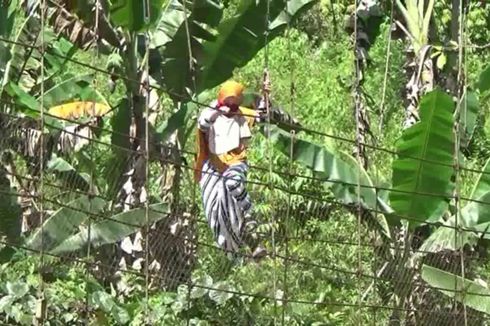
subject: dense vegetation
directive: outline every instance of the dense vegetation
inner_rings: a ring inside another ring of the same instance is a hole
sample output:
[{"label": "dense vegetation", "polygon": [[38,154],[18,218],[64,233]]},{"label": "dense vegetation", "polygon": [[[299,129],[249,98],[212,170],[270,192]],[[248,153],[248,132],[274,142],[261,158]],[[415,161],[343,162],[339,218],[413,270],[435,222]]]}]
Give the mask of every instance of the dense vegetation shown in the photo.
[{"label": "dense vegetation", "polygon": [[[0,2],[0,322],[6,325],[92,325],[351,325],[355,324],[398,325],[488,325],[490,306],[488,244],[490,180],[489,106],[490,76],[490,5],[483,1],[429,0],[381,1],[324,1],[306,0],[210,1],[150,0],[31,1],[14,0]],[[257,128],[250,157],[249,187],[265,245],[276,254],[257,263],[246,256],[232,260],[216,248],[201,211],[199,192],[192,178],[195,118],[199,108],[212,100],[219,84],[232,77],[243,82],[251,92],[261,93],[264,68],[269,68],[272,102],[300,122]]]}]

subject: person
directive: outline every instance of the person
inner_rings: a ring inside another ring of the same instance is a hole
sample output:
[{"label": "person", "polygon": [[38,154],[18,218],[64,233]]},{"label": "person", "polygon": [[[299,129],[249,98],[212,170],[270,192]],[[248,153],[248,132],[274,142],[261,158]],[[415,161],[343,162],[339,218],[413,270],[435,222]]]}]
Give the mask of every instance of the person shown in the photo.
[{"label": "person", "polygon": [[204,211],[208,224],[213,231],[215,240],[221,248],[232,256],[239,252],[245,245],[254,250],[252,256],[256,258],[261,258],[266,255],[266,251],[261,245],[257,245],[257,237],[252,233],[257,224],[252,217],[252,203],[246,188],[246,184],[248,168],[247,159],[247,151],[252,135],[252,129],[255,123],[263,121],[265,112],[261,110],[250,109],[241,106],[243,100],[244,86],[236,81],[227,81],[221,85],[216,100],[211,103],[210,107],[203,109],[198,117],[197,126],[198,152],[195,169],[195,179],[200,185]]}]

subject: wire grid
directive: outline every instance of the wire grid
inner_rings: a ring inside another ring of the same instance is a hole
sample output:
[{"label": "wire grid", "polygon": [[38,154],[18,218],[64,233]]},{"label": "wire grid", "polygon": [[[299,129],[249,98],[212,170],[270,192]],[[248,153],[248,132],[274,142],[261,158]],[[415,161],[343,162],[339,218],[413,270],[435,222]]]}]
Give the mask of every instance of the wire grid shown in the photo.
[{"label": "wire grid", "polygon": [[[119,273],[125,273],[151,279],[151,284],[145,284],[148,290],[163,289],[174,290],[185,283],[189,289],[189,305],[192,298],[192,289],[204,289],[257,298],[276,303],[281,303],[283,308],[293,310],[299,306],[344,307],[361,310],[366,309],[377,309],[382,316],[392,311],[423,313],[445,316],[449,320],[458,321],[460,313],[449,309],[442,312],[432,310],[448,300],[434,292],[429,294],[435,297],[432,307],[413,309],[386,305],[381,298],[368,292],[366,299],[353,301],[317,300],[311,297],[299,297],[289,288],[282,297],[277,297],[277,291],[260,291],[249,293],[233,289],[216,288],[192,279],[191,274],[198,267],[209,269],[212,277],[214,267],[216,275],[237,273],[237,267],[223,260],[224,252],[214,245],[203,219],[197,219],[199,235],[190,227],[197,212],[187,210],[194,205],[185,201],[179,204],[170,212],[163,212],[151,209],[147,204],[143,203],[149,211],[166,216],[162,221],[152,225],[151,231],[146,233],[148,249],[128,255],[115,249],[116,255],[111,261],[101,260],[96,251],[93,258],[85,259],[76,253],[62,255],[36,250],[40,257],[49,257],[64,263],[73,262],[87,264],[91,272],[102,278]],[[62,135],[70,135],[87,141],[92,146],[108,147],[112,145],[96,139],[93,134],[85,136],[79,132],[90,125],[94,129],[99,128],[96,121],[84,124],[74,121],[63,121],[72,124],[77,124],[81,128],[75,132],[54,126],[49,127],[60,132],[56,137],[46,138],[40,131],[39,122],[28,118],[19,119],[16,115],[6,113],[2,115],[5,148],[18,144],[20,149],[14,155],[25,156],[30,163],[19,172],[14,170],[4,171],[5,175],[21,184],[27,182],[30,186],[41,178],[43,187],[42,194],[32,193],[31,189],[21,189],[17,192],[3,193],[21,198],[22,202],[38,199],[43,205],[38,213],[44,219],[44,213],[63,208],[90,216],[88,221],[109,221],[130,227],[144,228],[150,224],[123,223],[111,219],[108,211],[93,213],[90,208],[94,198],[112,200],[93,194],[88,190],[74,189],[68,185],[79,181],[72,175],[68,175],[61,184],[44,170],[46,163],[41,152],[45,157],[57,152],[56,145]],[[377,270],[368,273],[370,262],[364,260],[362,253],[373,249],[382,253],[398,249],[395,244],[389,247],[373,244],[367,235],[359,227],[353,230],[358,240],[344,239],[321,239],[309,238],[298,229],[295,236],[289,235],[290,228],[276,234],[276,241],[283,241],[293,246],[308,242],[321,243],[325,248],[354,246],[361,254],[353,264],[345,266],[340,262],[324,261],[314,261],[306,256],[300,256],[294,251],[276,254],[275,259],[284,265],[284,272],[292,266],[300,266],[304,270],[312,270],[343,286],[349,285],[361,292],[361,298],[372,282],[393,282],[393,277]],[[291,199],[286,212],[276,212],[277,216],[302,216],[306,219],[328,219],[333,212],[343,209],[347,206],[331,198],[329,192],[300,193],[272,185],[273,194]],[[157,158],[163,169],[181,171],[185,176],[181,182],[182,193],[193,188],[191,181],[192,167],[163,154]],[[456,267],[450,256],[433,255],[432,263],[440,267],[453,268],[452,272],[458,273],[464,269],[465,261]],[[71,205],[69,199],[76,195],[86,195],[90,204],[88,210]],[[311,182],[323,182],[321,178],[294,174],[289,171],[272,171],[287,176],[290,180],[303,178]],[[403,286],[417,286],[422,289],[437,290],[421,281],[417,282],[404,278],[396,282]],[[271,187],[271,184],[253,180],[249,180],[252,193],[259,194],[264,187]],[[218,263],[211,267],[198,260],[201,253],[215,255]],[[193,152],[169,148],[180,157],[187,157],[188,162],[192,161]],[[34,149],[25,147],[21,138],[29,134],[36,145]],[[384,213],[377,208],[373,210],[365,209],[362,217]],[[150,257],[144,268],[138,267],[143,256]],[[482,317],[474,312],[469,312],[465,320]],[[294,205],[294,199],[301,203],[313,203],[310,207]],[[27,251],[33,250],[25,246],[3,242]],[[260,174],[270,170],[266,167],[254,167]],[[285,278],[281,287],[286,290],[289,279],[297,275]],[[453,229],[457,237],[462,228],[447,226],[441,226]],[[359,189],[371,187],[358,183],[351,184]],[[417,194],[423,196],[439,196],[448,194]],[[374,187],[375,191],[383,190],[394,191],[393,189]],[[355,268],[355,264],[364,264],[368,268]],[[130,150],[131,154],[140,155],[142,151]],[[394,257],[390,263],[396,266],[398,257]],[[356,144],[355,140],[336,139]],[[290,225],[288,219],[278,224]],[[59,194],[67,192],[67,197],[60,198]],[[124,166],[132,162],[116,162]],[[138,235],[132,235],[131,240],[135,242]],[[353,212],[361,212],[355,206]],[[120,266],[123,260],[126,267]],[[90,311],[89,303],[85,310]],[[486,201],[477,203],[487,205]],[[244,253],[243,258],[250,260]],[[149,266],[150,261],[156,263]],[[51,148],[46,150],[49,143]],[[45,269],[44,263],[40,268]],[[488,233],[483,231],[482,236]]]}]

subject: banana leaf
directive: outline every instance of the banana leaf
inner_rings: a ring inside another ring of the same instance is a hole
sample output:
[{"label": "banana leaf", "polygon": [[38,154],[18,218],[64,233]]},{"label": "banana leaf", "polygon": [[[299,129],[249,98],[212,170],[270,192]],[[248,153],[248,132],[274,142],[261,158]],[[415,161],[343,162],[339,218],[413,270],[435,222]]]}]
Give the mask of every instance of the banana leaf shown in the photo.
[{"label": "banana leaf", "polygon": [[420,107],[421,121],[413,126],[405,130],[397,146],[398,157],[393,163],[393,189],[390,193],[391,205],[398,216],[408,219],[410,227],[414,227],[426,221],[431,222],[440,218],[434,212],[448,206],[448,197],[452,195],[451,191],[451,182],[454,147],[453,122],[453,116],[454,104],[450,96],[436,89],[422,97]]}]

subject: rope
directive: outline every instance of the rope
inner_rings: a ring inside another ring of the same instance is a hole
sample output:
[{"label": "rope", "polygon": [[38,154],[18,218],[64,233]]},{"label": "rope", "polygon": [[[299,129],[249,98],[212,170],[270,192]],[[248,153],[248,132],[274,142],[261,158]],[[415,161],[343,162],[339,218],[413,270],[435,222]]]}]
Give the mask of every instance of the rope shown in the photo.
[{"label": "rope", "polygon": [[[149,179],[149,152],[148,117],[148,105],[146,105],[147,118],[146,123],[145,141],[146,147],[145,153],[146,157],[146,177],[147,175],[146,183]],[[283,298],[277,298],[276,285],[277,280],[274,274],[274,295],[273,299],[275,304],[279,301],[283,302],[283,310],[282,323],[284,324],[286,306],[288,302],[294,302],[289,300],[288,295]],[[293,131],[290,136],[291,138],[291,145],[289,167],[289,173],[287,174],[291,179],[294,175],[291,173],[292,167],[293,149],[295,132]],[[289,216],[291,208],[291,196],[293,192],[291,190],[291,182],[288,188],[289,201],[288,202],[286,224],[286,234],[288,234],[287,230],[288,230],[287,222],[289,221]],[[146,310],[146,314],[148,314],[148,283],[149,273],[146,265],[145,268],[145,281],[147,286],[145,296],[147,304]],[[288,239],[291,239],[286,235],[285,241],[285,245],[286,255],[282,257],[286,259],[285,261],[294,261],[293,258],[288,257]],[[49,185],[44,181],[43,172],[43,164],[44,160],[45,159],[41,158],[41,187],[40,189],[44,190],[44,186]],[[276,240],[274,236],[274,227],[273,227],[272,236],[273,244],[274,258],[281,258],[281,257],[281,255],[276,254],[276,248],[275,246]],[[358,170],[357,188],[358,200],[360,203],[360,189],[365,186],[360,184],[360,176]],[[358,218],[358,241],[356,245],[359,249],[358,254],[360,254],[361,238],[359,222],[360,224],[360,220]],[[44,113],[44,106],[45,105],[41,105],[41,122],[43,127],[42,130],[44,130],[44,116],[49,114]],[[458,192],[454,195],[455,201],[459,206],[462,199],[459,193],[459,189]],[[272,176],[272,155],[269,151],[269,172]],[[287,264],[285,263],[284,274],[284,278],[285,282],[284,285],[287,289]],[[359,311],[363,309],[361,308],[371,307],[370,305],[362,305],[362,301],[360,299],[358,304],[354,305],[360,308]],[[269,119],[268,118],[269,135],[268,139],[270,143],[270,110],[271,109],[267,108]],[[148,217],[149,207],[149,202],[147,199],[145,202],[145,213]],[[357,275],[361,275],[361,264],[360,255],[358,262],[359,264],[358,271],[353,273]],[[458,159],[456,154],[455,160],[456,162],[455,164],[457,168],[456,171],[458,174],[460,171]],[[49,202],[44,196],[44,192],[41,190],[41,203],[43,204],[45,200]],[[465,256],[461,255],[462,263],[462,274],[464,278],[464,257]],[[270,189],[280,189],[272,185],[272,180],[270,177],[269,181],[269,185]],[[43,84],[41,84],[41,103],[43,104],[43,94],[44,96]],[[458,223],[457,222],[454,228],[456,236],[461,229],[458,228]],[[359,137],[356,137],[357,142],[356,143],[359,147]],[[43,260],[43,252],[41,249],[41,260]],[[459,121],[457,121],[456,128],[459,128]],[[145,254],[148,255],[148,248],[147,246]],[[309,264],[312,266],[316,266],[320,267],[320,265]],[[43,212],[44,206],[41,206],[41,212]],[[40,141],[44,142],[44,137],[42,137]],[[377,191],[381,188],[373,187]],[[461,49],[461,59],[462,57],[463,49]],[[377,206],[374,211],[376,212],[378,211]],[[41,221],[44,215],[41,213]],[[466,310],[465,312],[465,324],[466,322]],[[457,138],[459,134],[456,129]],[[146,223],[146,226],[148,228],[149,223]],[[43,17],[43,9],[41,9],[42,15]],[[460,38],[462,38],[462,33],[460,33]],[[42,76],[44,72],[44,69],[42,69]],[[147,90],[149,94],[150,86]],[[90,246],[89,244],[88,252],[89,254]],[[378,306],[373,306],[374,310]],[[95,78],[94,83],[98,82]],[[267,106],[269,102],[267,97]],[[358,282],[360,288],[361,282]],[[267,52],[267,44],[266,46],[266,54]],[[44,49],[44,42],[42,42],[43,46]],[[267,74],[268,77],[268,70],[266,70]],[[273,226],[276,224],[273,221]],[[89,226],[90,224],[90,217],[89,219]],[[455,142],[458,143],[459,139]],[[268,148],[271,149],[272,145]],[[377,273],[373,276],[376,277]],[[45,148],[42,145],[41,148]],[[146,222],[150,221],[146,219]],[[89,243],[90,241],[90,235],[89,237]],[[357,33],[357,28],[355,30]],[[462,61],[460,59],[460,64]],[[44,65],[42,63],[42,68]],[[149,81],[147,85],[149,86]],[[41,52],[44,54],[44,51]],[[44,81],[44,78],[41,79]],[[43,223],[40,224],[43,226]],[[359,278],[362,276],[358,276]],[[356,19],[357,21],[357,14]],[[267,96],[268,98],[268,91]],[[465,86],[466,89],[466,83]],[[459,120],[459,114],[458,117]]]},{"label": "rope", "polygon": [[[393,149],[385,148],[362,142],[358,142],[362,146],[394,155],[397,155],[401,158],[408,158],[436,165],[444,166],[453,168],[453,164],[448,164],[427,159],[412,156],[400,153]],[[354,144],[357,144],[356,140],[346,138],[330,134],[316,130],[309,129],[304,127],[298,126],[285,122],[284,125],[291,128],[294,128],[298,131],[303,131],[307,133],[322,136],[336,140],[343,141]],[[122,76],[116,75],[106,70],[98,68],[82,62],[77,61],[68,57],[54,53],[50,53],[50,54],[67,60],[102,73],[111,74],[121,79],[134,82],[141,85],[141,82]],[[185,99],[187,98],[183,96],[159,86],[150,85],[150,88],[162,91],[174,96]],[[4,41],[4,42],[23,46],[33,48],[34,46],[13,41],[6,39],[0,37],[0,41]],[[490,172],[463,167],[459,168],[463,171],[486,174],[490,174]],[[64,121],[76,123],[81,123],[75,120],[60,118],[45,112],[45,115]],[[202,103],[191,98],[188,102],[198,105],[215,109],[214,107],[210,107],[208,104]],[[4,103],[14,105],[16,103],[0,100],[0,103]],[[106,131],[110,130],[99,127],[95,127],[93,128]],[[36,110],[29,108],[24,108],[27,110],[37,112]],[[136,137],[127,135],[133,139],[139,139]],[[49,126],[55,129],[57,127]]]},{"label": "rope", "polygon": [[[312,301],[292,299],[286,299],[278,297],[274,297],[266,296],[254,293],[249,293],[238,291],[222,289],[222,288],[207,287],[193,282],[191,286],[225,293],[229,293],[247,297],[253,297],[261,299],[282,301],[280,302],[298,303],[312,305],[339,306],[357,307],[357,304],[349,303],[340,303],[320,301]],[[376,308],[381,309],[405,311],[439,313],[434,311],[433,310],[400,308],[388,306],[376,305],[364,305],[364,308]],[[0,240],[0,243],[9,245],[13,247],[35,253],[38,253],[38,251],[21,245],[13,244]],[[128,274],[142,277],[146,274],[137,271],[121,269],[116,270]],[[455,293],[461,293],[463,290],[454,291],[450,289],[428,286],[426,287],[434,290],[442,290]],[[490,295],[474,292],[467,292],[465,293],[484,298],[490,297]],[[47,256],[66,260],[67,257],[58,254],[46,253]],[[112,268],[113,266],[99,262],[100,263],[92,263],[92,266],[99,267]],[[84,263],[84,260],[74,257],[69,257],[73,262]],[[438,312],[443,315],[452,315],[455,313]],[[164,280],[163,278],[157,275],[154,275],[155,278]],[[222,250],[214,246],[212,247],[218,250]],[[355,275],[355,270],[350,274]]]},{"label": "rope", "polygon": [[[394,13],[395,0],[391,0],[390,16],[388,29],[387,36],[387,46],[385,60],[385,66],[383,80],[383,84],[381,101],[380,108],[380,114],[378,126],[378,131],[381,135],[384,122],[385,108],[385,104],[387,87],[388,75],[390,66],[391,52],[392,32]],[[387,261],[379,270],[375,275],[374,279],[368,288],[363,295],[363,299],[369,293],[372,288],[378,288],[378,277],[382,274],[384,270],[387,266]],[[377,315],[378,309],[374,307],[373,312],[373,325],[375,325],[377,319]],[[379,169],[375,169],[376,181],[376,185],[380,185]],[[378,254],[374,253],[374,265],[376,269],[378,265]],[[375,195],[377,199],[379,194],[379,189],[377,186],[375,189]],[[376,240],[379,236],[379,232],[376,228],[374,236]],[[378,200],[375,203],[375,210],[378,211]],[[379,213],[374,213],[376,218]]]},{"label": "rope", "polygon": [[[464,114],[466,118],[467,101],[466,86],[467,88],[466,78],[462,76],[467,74],[467,68],[465,64],[465,70],[463,73],[463,66],[466,62],[466,57],[464,54],[464,31],[465,31],[463,22],[465,18],[463,10],[463,1],[459,0],[459,4],[458,40],[458,57],[457,94],[456,119],[454,131],[455,135],[455,149],[454,153],[455,171],[455,205],[456,209],[455,214],[455,241],[455,248],[457,248],[458,237],[461,237],[460,241],[463,241],[464,235],[459,230],[459,214],[461,207],[460,191],[459,187],[460,173],[459,163],[460,143],[460,120],[461,100],[464,95],[465,102],[463,106]],[[465,282],[465,266],[464,251],[461,247],[459,251],[460,257],[462,284],[462,288],[465,289],[464,280]],[[464,325],[468,326],[466,306],[464,299],[464,291],[462,297]],[[454,307],[456,314],[458,305],[455,294],[454,298],[455,302]],[[458,282],[455,276],[455,290],[457,290]]]},{"label": "rope", "polygon": [[[361,184],[360,187],[364,189],[374,189],[402,193],[415,194],[430,197],[439,197],[443,196],[449,199],[453,199],[454,195],[450,194],[438,193],[413,192],[400,190],[387,187],[379,187]],[[65,133],[75,135],[80,138],[83,139],[91,140],[99,144],[110,147],[110,146],[114,146],[119,149],[134,153],[141,153],[141,151],[129,149],[100,141],[84,136],[72,132],[66,131],[64,129],[53,126],[53,128],[65,132]],[[325,178],[319,178],[298,174],[292,174],[292,176],[314,181],[325,181]],[[486,205],[490,205],[490,203],[480,200],[460,196],[460,199],[467,202],[471,202]],[[358,184],[356,183],[345,182],[340,180],[329,180],[330,183],[348,186],[355,186]],[[482,170],[466,169],[461,168],[460,170],[464,170],[482,174],[488,174],[490,173]],[[409,216],[397,215],[401,218],[420,222],[424,222],[423,220],[413,219]],[[285,176],[291,176],[286,172],[278,170],[273,170],[274,173]],[[249,183],[266,186],[267,185],[257,181],[246,181]],[[180,150],[178,151],[184,154],[195,154],[189,151]],[[192,167],[185,165],[177,165],[180,167],[187,169],[193,169]],[[259,170],[265,170],[267,169],[257,166],[252,166],[250,167]],[[173,163],[175,164],[174,160],[162,159],[162,161]],[[3,113],[5,115],[15,118],[16,116],[11,114]],[[274,186],[275,189],[282,189],[282,188]],[[439,223],[435,223],[432,225],[439,225]],[[378,212],[383,213],[383,210]]]},{"label": "rope", "polygon": [[[144,184],[145,194],[145,261],[144,272],[145,270],[145,321],[146,325],[151,325],[150,317],[149,296],[150,279],[149,278],[149,267],[150,263],[149,248],[150,221],[149,216],[149,202],[151,197],[150,192],[150,155],[149,128],[150,130],[149,119],[150,115],[149,110],[150,105],[149,104],[151,91],[150,84],[149,61],[150,50],[149,46],[150,42],[150,36],[149,31],[145,31],[145,45],[144,68],[143,74],[145,78],[144,87],[140,92],[146,92],[145,101],[145,171],[145,182]],[[151,11],[150,0],[146,0],[143,2],[144,14],[144,20],[146,26],[150,23]]]},{"label": "rope", "polygon": [[[269,190],[272,194],[273,186],[272,159],[272,151],[273,151],[271,139],[271,116],[270,99],[269,97],[271,84],[270,86],[269,63],[269,55],[268,42],[270,18],[270,0],[267,0],[266,5],[264,47],[264,68],[262,90],[266,108],[267,116],[267,121],[266,125],[267,129],[267,147],[269,170],[268,178]],[[274,263],[273,274],[273,289],[274,297],[276,297],[277,293],[276,256],[275,230],[276,226],[275,214],[272,211],[270,214],[271,226],[271,232],[272,258]],[[277,300],[274,300],[274,326],[276,323]]]},{"label": "rope", "polygon": [[390,20],[387,39],[386,61],[384,74],[383,81],[382,95],[380,107],[379,127],[377,129],[381,135],[384,122],[385,107],[385,103],[387,87],[387,83],[390,63],[391,53],[392,30],[393,24],[394,12],[395,0],[391,0]]},{"label": "rope", "polygon": [[[46,5],[45,0],[41,0],[40,5],[40,16],[41,52],[40,64],[41,70],[40,75],[41,79],[40,92],[40,103],[41,109],[40,116],[41,122],[40,145],[40,180],[39,191],[41,195],[39,205],[41,232],[41,245],[39,269],[41,271],[44,266],[44,244],[45,242],[44,235],[44,163],[45,159],[44,152],[45,145],[44,140],[44,91],[45,93],[44,84],[45,78],[44,71],[45,41],[44,35],[45,25],[45,13]],[[39,297],[37,305],[36,318],[38,324],[43,325],[46,317],[46,309],[45,286],[42,273],[39,273]]]},{"label": "rope", "polygon": [[[294,117],[294,104],[295,94],[294,75],[292,55],[291,39],[290,35],[291,31],[290,20],[287,18],[287,39],[288,59],[290,74],[290,112]],[[292,201],[292,190],[293,180],[291,176],[288,181],[288,200],[284,228],[285,237],[284,242],[285,252],[285,256],[289,258],[289,244],[290,222],[290,217]],[[290,148],[289,155],[288,174],[292,175],[295,135],[295,130],[290,130]],[[288,271],[289,265],[287,259],[284,263],[283,288],[284,286],[283,297],[287,300],[289,296],[288,277]],[[287,301],[285,301],[282,306],[282,317],[281,324],[285,325],[286,320]],[[287,7],[287,0],[286,2],[286,9]]]},{"label": "rope", "polygon": [[[85,289],[86,293],[85,300],[85,313],[86,323],[89,324],[90,322],[90,267],[91,247],[92,225],[92,216],[88,216],[87,234],[88,242],[86,254],[86,278]],[[99,0],[96,0],[95,5],[95,17],[94,38],[94,42],[96,49],[96,62],[98,62],[100,57],[99,40],[99,30],[100,8],[100,4]],[[95,190],[93,169],[90,169],[90,180],[88,196],[89,200],[89,211],[92,211],[92,200],[94,197],[94,190]],[[89,143],[90,161],[94,163],[94,156],[93,158],[94,148],[93,136],[93,132],[89,136]],[[98,90],[98,79],[96,73],[93,82],[94,90]],[[98,98],[94,98],[93,103],[93,112],[95,112],[95,106]]]},{"label": "rope", "polygon": [[[354,0],[354,48],[355,70],[355,77],[353,93],[354,94],[356,134],[356,159],[359,166],[357,170],[357,204],[356,202],[357,210],[357,239],[358,247],[357,253],[358,265],[357,270],[359,276],[362,272],[361,237],[361,229],[362,225],[361,221],[362,217],[361,206],[361,197],[360,193],[361,191],[360,182],[361,184],[360,167],[363,166],[361,155],[362,148],[360,144],[360,108],[360,100],[358,95],[360,84],[360,67],[357,50],[358,40],[358,4],[357,0]],[[358,325],[362,325],[361,319],[362,303],[362,292],[361,283],[359,279],[358,286],[358,292],[357,301],[359,316],[358,321]]]},{"label": "rope", "polygon": [[[56,205],[60,207],[68,208],[77,211],[99,218],[115,221],[122,224],[134,227],[142,227],[139,225],[126,222],[121,222],[104,216],[104,215],[97,214],[68,205],[55,200],[44,198],[45,201]],[[460,227],[442,224],[439,222],[425,222],[429,226],[452,229],[458,229],[463,232],[471,232],[482,237],[490,233],[490,231],[481,231],[470,228]],[[342,207],[349,206],[336,200],[322,198],[291,191],[291,194],[300,195],[306,198],[314,199],[326,203],[328,203]],[[0,191],[0,194],[3,194],[13,196],[20,196],[28,198],[39,199],[42,197],[40,196],[22,194],[24,193]],[[422,220],[403,215],[395,214],[391,214],[392,217],[406,220],[410,222],[423,223],[425,221]],[[375,214],[383,214],[383,211],[366,208],[366,211]],[[13,175],[24,179],[34,181],[38,181],[35,179],[23,177],[18,175]],[[79,194],[88,194],[85,192],[69,189],[69,190]],[[269,185],[266,183],[262,183],[254,182],[253,184],[264,186],[264,187]],[[287,189],[279,187],[273,188],[279,190],[286,192],[289,190]],[[65,189],[62,187],[50,184],[45,184],[48,185],[53,186],[58,189]],[[166,213],[151,208],[150,211],[160,213]],[[321,240],[315,239],[310,241],[322,242]],[[108,199],[101,196],[93,196],[104,199]],[[429,253],[424,251],[418,251],[424,253]],[[483,204],[487,204],[489,203],[481,202]],[[6,173],[12,175],[14,174],[8,173]],[[342,244],[346,244],[343,241]]]},{"label": "rope", "polygon": [[[191,33],[188,21],[187,4],[186,5],[187,0],[182,1],[184,14],[184,22],[188,52],[189,60],[188,62],[191,75],[193,89],[192,90],[194,97],[196,94],[197,89],[195,72],[194,63],[194,59],[192,49],[191,37]],[[191,279],[189,279],[187,290],[187,304],[189,310],[191,306],[191,296],[192,288]],[[193,189],[193,194],[192,198],[193,202],[193,208],[195,209],[197,205],[196,197],[197,195],[197,185],[193,182],[191,182]],[[189,315],[186,322],[186,325],[189,326],[191,319]],[[194,7],[194,0],[192,0],[192,4]],[[192,175],[189,176],[192,178]]]}]

